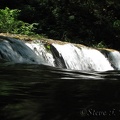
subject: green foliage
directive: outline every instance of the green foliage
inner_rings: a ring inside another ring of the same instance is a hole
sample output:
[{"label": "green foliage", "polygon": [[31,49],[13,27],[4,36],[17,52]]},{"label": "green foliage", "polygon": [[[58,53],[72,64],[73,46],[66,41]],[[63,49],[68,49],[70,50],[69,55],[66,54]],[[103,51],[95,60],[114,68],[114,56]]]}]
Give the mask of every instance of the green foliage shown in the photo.
[{"label": "green foliage", "polygon": [[116,20],[115,22],[114,20],[113,27],[120,30],[120,20]]},{"label": "green foliage", "polygon": [[92,45],[92,47],[97,48],[107,48],[107,47],[103,41],[100,42],[96,44]]},{"label": "green foliage", "polygon": [[50,42],[49,44],[46,40],[46,42],[45,47],[48,52],[51,48]]},{"label": "green foliage", "polygon": [[50,50],[50,46],[49,44],[45,47],[49,50]]},{"label": "green foliage", "polygon": [[[118,0],[19,0],[17,1],[13,0],[6,2],[3,0],[4,1],[0,3],[0,6],[4,8],[6,6],[16,9],[16,8],[21,10],[21,13],[20,11],[14,14],[14,15],[18,14],[14,18],[16,19],[6,20],[9,21],[15,21],[19,23],[19,26],[16,22],[11,22],[17,26],[16,30],[16,31],[12,29],[15,27],[11,26],[12,32],[19,32],[23,33],[27,31],[28,31],[28,32],[24,34],[29,34],[29,31],[34,31],[38,34],[42,34],[49,37],[49,38],[62,40],[67,41],[84,44],[87,45],[98,44],[102,41],[106,44],[110,46],[112,48],[118,48],[119,50],[120,38],[120,12],[119,14],[120,8],[120,1]],[[22,22],[18,22],[17,17],[18,16],[21,20],[30,23],[39,23],[37,27],[37,29],[33,29],[34,24],[30,28],[29,24],[23,24]],[[1,27],[5,29],[6,31],[7,27],[3,26]],[[6,25],[9,26],[13,24],[11,24]],[[20,27],[20,26],[24,26],[25,27]],[[18,15],[19,13],[20,15],[19,17]],[[17,29],[18,27],[19,29],[18,31]]]},{"label": "green foliage", "polygon": [[32,31],[36,28],[33,26],[38,24],[35,23],[31,24],[23,22],[24,21],[17,20],[17,18],[20,12],[20,10],[16,9],[11,10],[7,7],[4,9],[0,9],[0,32],[17,33],[15,34],[23,34],[27,35],[32,34],[34,33]]}]

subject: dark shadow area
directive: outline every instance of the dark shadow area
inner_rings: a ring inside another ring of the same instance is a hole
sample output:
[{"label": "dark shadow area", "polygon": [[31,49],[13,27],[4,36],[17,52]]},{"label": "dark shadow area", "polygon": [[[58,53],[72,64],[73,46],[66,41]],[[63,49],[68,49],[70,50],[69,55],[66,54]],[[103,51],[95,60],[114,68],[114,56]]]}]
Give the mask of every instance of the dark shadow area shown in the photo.
[{"label": "dark shadow area", "polygon": [[[100,73],[91,73],[74,71],[74,72],[57,68],[41,65],[40,66],[34,65],[18,65],[14,66],[2,66],[0,70],[0,116],[1,120],[59,120],[115,120],[120,117],[120,90],[119,71],[112,71]],[[97,78],[96,74],[102,77]],[[75,77],[78,76],[80,77]]]}]

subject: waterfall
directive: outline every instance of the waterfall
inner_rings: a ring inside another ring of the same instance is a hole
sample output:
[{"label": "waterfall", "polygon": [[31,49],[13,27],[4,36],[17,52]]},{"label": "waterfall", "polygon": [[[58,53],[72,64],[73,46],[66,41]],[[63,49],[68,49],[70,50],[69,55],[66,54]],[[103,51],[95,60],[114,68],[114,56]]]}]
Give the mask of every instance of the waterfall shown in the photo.
[{"label": "waterfall", "polygon": [[120,70],[120,52],[115,50],[107,49],[101,49],[101,51],[104,55],[106,58],[107,56],[107,58],[115,70]]},{"label": "waterfall", "polygon": [[36,63],[38,64],[45,63],[42,58],[42,57],[36,55],[34,51],[32,50],[27,46],[25,44],[23,41],[11,38],[9,38],[3,37],[0,42],[0,59],[2,59],[2,61],[6,61],[16,63]]},{"label": "waterfall", "polygon": [[115,69],[120,70],[120,53],[117,51],[112,51],[114,52],[110,52],[108,57],[112,65]]},{"label": "waterfall", "polygon": [[120,64],[119,59],[120,61],[120,55],[119,51],[113,50],[101,49],[99,50],[84,46],[81,45],[77,46],[73,44],[67,43],[65,45],[65,43],[61,45],[56,43],[51,43],[50,46],[50,50],[46,49],[45,44],[45,42],[41,42],[40,40],[36,40],[29,42],[22,41],[20,40],[7,37],[0,36],[0,62],[3,64],[1,61],[12,63],[18,63],[37,64],[46,64],[54,67],[58,67],[63,68],[75,70],[95,71],[101,71],[116,70],[120,70]]},{"label": "waterfall", "polygon": [[36,40],[30,43],[24,43],[29,47],[37,54],[35,55],[42,57],[43,61],[49,65],[54,66],[54,59],[52,55],[53,54],[50,54],[49,50],[48,52],[43,43],[40,42],[42,41]]},{"label": "waterfall", "polygon": [[59,56],[63,56],[62,57],[64,60],[65,64],[67,68],[68,69],[83,70],[94,71],[92,70],[100,71],[113,70],[112,66],[111,65],[105,56],[100,52],[98,50],[86,47],[81,46],[83,47],[78,48],[71,44],[67,44],[63,45],[53,44],[53,45],[57,50],[59,52]]}]

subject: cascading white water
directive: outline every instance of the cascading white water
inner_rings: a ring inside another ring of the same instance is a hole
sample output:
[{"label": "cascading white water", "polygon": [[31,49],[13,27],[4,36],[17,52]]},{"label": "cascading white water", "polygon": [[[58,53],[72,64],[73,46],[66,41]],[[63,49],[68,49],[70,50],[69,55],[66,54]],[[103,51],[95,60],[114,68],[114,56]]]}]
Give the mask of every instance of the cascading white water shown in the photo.
[{"label": "cascading white water", "polygon": [[100,52],[102,50],[98,50],[83,46],[80,46],[79,48],[72,44],[67,44],[61,45],[52,43],[48,52],[47,50],[42,42],[39,40],[34,41],[30,42],[24,42],[16,39],[5,37],[1,37],[0,40],[0,61],[4,60],[5,61],[16,63],[38,64],[46,64],[51,66],[64,68],[76,70],[96,71],[103,71],[112,70],[117,69],[115,70],[120,70],[120,63],[119,61],[120,57],[120,53],[117,51],[111,51],[105,50],[107,51],[104,55],[104,49],[102,53]]},{"label": "cascading white water", "polygon": [[109,54],[107,55],[110,62],[115,69],[120,70],[120,52],[114,50],[114,51],[109,52]]},{"label": "cascading white water", "polygon": [[52,45],[56,48],[59,53],[63,58],[68,69],[83,70],[89,70],[102,71],[113,70],[113,69],[109,62],[102,53],[95,49],[93,49],[85,47],[78,48],[71,44],[67,44],[63,45],[54,44]]},{"label": "cascading white water", "polygon": [[38,56],[42,56],[43,60],[47,63],[52,66],[56,66],[54,64],[54,59],[51,53],[48,52],[44,46],[43,43],[40,42],[40,40],[36,40],[30,43],[24,43],[33,50]]}]

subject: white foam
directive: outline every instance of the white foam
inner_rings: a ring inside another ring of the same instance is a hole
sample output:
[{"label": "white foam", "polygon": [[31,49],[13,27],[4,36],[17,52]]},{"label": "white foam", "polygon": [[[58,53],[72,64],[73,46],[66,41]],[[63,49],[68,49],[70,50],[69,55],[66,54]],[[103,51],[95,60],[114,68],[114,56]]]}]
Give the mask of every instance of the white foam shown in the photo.
[{"label": "white foam", "polygon": [[111,63],[116,69],[120,70],[120,52],[116,51],[110,51],[108,55],[108,58]]},{"label": "white foam", "polygon": [[32,49],[37,55],[38,56],[40,56],[43,60],[44,61],[50,65],[52,66],[56,66],[54,64],[54,59],[51,53],[47,51],[43,44],[39,41],[34,42],[34,41],[30,43],[26,43],[26,45]]},{"label": "white foam", "polygon": [[52,45],[56,48],[60,55],[62,55],[63,58],[68,69],[82,70],[86,70],[91,71],[89,70],[102,71],[113,70],[113,68],[107,59],[102,53],[95,49],[92,49],[85,47],[78,48],[71,44],[67,44],[63,45],[54,44]]}]

